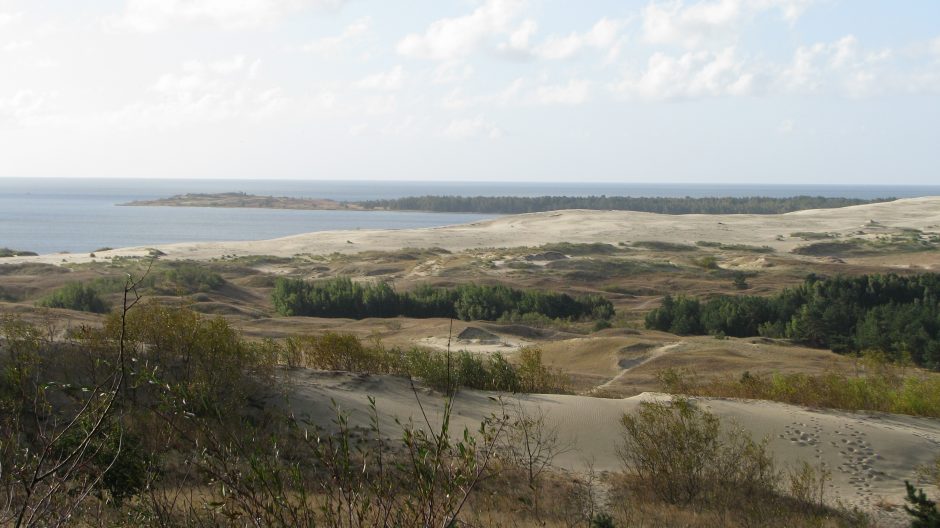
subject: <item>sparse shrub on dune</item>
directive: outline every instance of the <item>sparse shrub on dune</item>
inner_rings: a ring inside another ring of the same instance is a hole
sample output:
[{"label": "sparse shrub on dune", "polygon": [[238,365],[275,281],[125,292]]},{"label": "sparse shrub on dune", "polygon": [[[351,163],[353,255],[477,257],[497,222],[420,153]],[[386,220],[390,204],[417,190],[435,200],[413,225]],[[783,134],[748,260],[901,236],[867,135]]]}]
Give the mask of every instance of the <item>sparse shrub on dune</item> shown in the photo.
[{"label": "sparse shrub on dune", "polygon": [[101,298],[98,291],[94,286],[78,282],[70,282],[41,300],[37,303],[41,306],[52,308],[59,308],[89,312],[98,313],[107,313],[110,309],[108,303]]},{"label": "sparse shrub on dune", "polygon": [[756,375],[746,372],[738,378],[731,377],[702,379],[687,370],[666,369],[657,374],[666,392],[674,394],[768,400],[812,407],[832,408],[853,411],[877,411],[918,416],[940,417],[940,376],[916,371],[906,373],[903,369],[877,360],[864,360],[862,371],[834,370],[818,375],[799,373],[780,373]]}]

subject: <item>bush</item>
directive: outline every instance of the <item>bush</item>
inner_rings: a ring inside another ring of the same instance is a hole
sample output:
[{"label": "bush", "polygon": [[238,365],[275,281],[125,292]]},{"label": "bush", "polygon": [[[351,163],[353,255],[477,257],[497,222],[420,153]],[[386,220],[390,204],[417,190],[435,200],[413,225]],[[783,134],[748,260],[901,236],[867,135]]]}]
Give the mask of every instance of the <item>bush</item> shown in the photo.
[{"label": "bush", "polygon": [[99,296],[98,291],[93,286],[84,284],[79,282],[72,282],[67,284],[42,300],[38,304],[41,306],[52,308],[59,308],[89,312],[98,313],[107,313],[110,309],[109,305]]},{"label": "bush", "polygon": [[769,400],[813,407],[833,408],[854,411],[862,410],[933,417],[940,417],[940,376],[920,373],[903,374],[900,369],[874,360],[866,360],[864,370],[861,374],[844,370],[833,370],[820,375],[813,375],[802,373],[779,373],[764,375],[753,375],[747,372],[739,378],[717,378],[701,381],[688,372],[669,368],[659,373],[659,379],[667,392],[692,396],[706,396]]},{"label": "bush", "polygon": [[700,409],[688,400],[679,398],[671,402],[643,402],[635,413],[623,415],[623,442],[618,451],[625,468],[662,500],[672,504],[689,504],[700,499],[713,500],[729,487],[746,495],[773,491],[779,479],[773,460],[766,448],[767,442],[756,442],[742,430],[735,428],[723,440],[719,419],[710,413]]}]

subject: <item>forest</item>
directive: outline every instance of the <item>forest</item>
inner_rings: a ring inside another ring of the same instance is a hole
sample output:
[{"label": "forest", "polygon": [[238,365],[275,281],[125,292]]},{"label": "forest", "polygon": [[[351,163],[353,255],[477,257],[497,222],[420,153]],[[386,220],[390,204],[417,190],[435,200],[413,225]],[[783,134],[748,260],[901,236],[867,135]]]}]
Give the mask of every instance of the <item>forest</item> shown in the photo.
[{"label": "forest", "polygon": [[940,370],[940,274],[924,274],[905,276],[888,274],[845,277],[821,278],[810,274],[799,287],[786,289],[775,296],[721,296],[706,300],[686,297],[665,296],[662,306],[648,313],[645,323],[647,328],[689,335],[711,334],[739,337],[759,336],[789,339],[812,346],[831,349],[837,353],[880,352],[893,361],[905,361],[934,370]]},{"label": "forest", "polygon": [[640,197],[618,196],[550,196],[530,197],[508,196],[430,196],[425,196],[356,202],[355,204],[365,209],[375,209],[494,214],[517,214],[569,209],[620,210],[667,214],[778,214],[809,209],[836,208],[888,201],[893,198],[882,198],[871,200],[814,196],[799,196],[783,198],[765,197]]},{"label": "forest", "polygon": [[323,281],[309,282],[298,279],[278,278],[272,295],[274,306],[279,314],[289,316],[336,317],[359,319],[371,317],[393,317],[402,316],[420,318],[442,317],[466,320],[495,320],[514,315],[537,314],[553,319],[608,319],[614,315],[613,304],[599,295],[572,296],[560,293],[524,290],[520,290],[501,285],[462,284],[452,288],[439,288],[423,285],[410,292],[397,292],[387,283],[357,283],[344,276]]}]

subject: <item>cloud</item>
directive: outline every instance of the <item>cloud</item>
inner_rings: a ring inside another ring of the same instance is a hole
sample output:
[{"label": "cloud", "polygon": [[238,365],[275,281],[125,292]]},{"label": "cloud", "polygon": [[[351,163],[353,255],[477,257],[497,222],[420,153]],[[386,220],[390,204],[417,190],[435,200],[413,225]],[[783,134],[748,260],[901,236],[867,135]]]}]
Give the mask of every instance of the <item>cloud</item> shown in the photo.
[{"label": "cloud", "polygon": [[324,57],[329,57],[334,56],[350,44],[359,40],[369,33],[371,26],[371,20],[368,16],[358,20],[349,25],[338,35],[321,38],[301,46],[301,50],[305,52],[315,54]]},{"label": "cloud", "polygon": [[753,92],[756,75],[749,71],[745,62],[737,57],[735,48],[730,47],[716,53],[707,51],[689,52],[677,57],[657,52],[649,58],[645,71],[635,76],[627,76],[614,86],[614,91],[626,97],[648,100],[665,100],[747,95]]},{"label": "cloud", "polygon": [[488,0],[469,15],[440,19],[430,24],[425,32],[409,34],[400,40],[396,48],[399,54],[411,57],[438,60],[451,60],[468,56],[482,47],[494,36],[516,34],[516,39],[527,40],[527,34],[533,29],[530,21],[523,22],[521,26],[514,25],[515,20],[525,7],[525,0]]},{"label": "cloud", "polygon": [[26,126],[42,123],[46,117],[45,113],[48,96],[37,93],[31,90],[23,89],[5,98],[0,95],[0,127],[9,126]]},{"label": "cloud", "polygon": [[398,90],[402,87],[404,79],[404,72],[402,66],[398,65],[386,72],[382,72],[367,76],[355,83],[356,88],[384,91],[394,91]]},{"label": "cloud", "polygon": [[23,16],[23,12],[0,12],[0,28],[12,25],[22,20]]},{"label": "cloud", "polygon": [[29,48],[33,45],[33,42],[28,40],[20,40],[18,41],[12,41],[8,42],[2,46],[0,46],[0,50],[11,53]]},{"label": "cloud", "polygon": [[808,46],[801,46],[795,52],[791,63],[779,73],[778,82],[781,91],[793,93],[808,94],[829,91],[834,91],[855,97],[867,96],[888,87],[877,81],[887,75],[880,66],[893,56],[891,50],[887,49],[874,52],[863,52],[856,37],[848,35],[834,42],[828,43],[818,43]]},{"label": "cloud", "polygon": [[433,71],[432,82],[435,84],[450,84],[465,81],[472,77],[474,73],[474,68],[470,65],[455,61],[442,63]]},{"label": "cloud", "polygon": [[150,99],[132,104],[111,116],[110,120],[116,124],[135,127],[142,126],[170,127],[193,123],[221,121],[241,117],[260,119],[275,115],[286,106],[288,100],[278,87],[260,87],[255,77],[260,61],[250,62],[242,56],[236,56],[231,58],[212,62],[190,61],[183,64],[180,71],[161,75],[149,89]]},{"label": "cloud", "polygon": [[216,26],[227,30],[250,29],[271,26],[290,13],[308,7],[335,9],[343,5],[346,0],[128,0],[123,13],[106,19],[106,26],[148,33],[172,28],[182,24],[200,24]]},{"label": "cloud", "polygon": [[453,139],[467,139],[480,138],[497,139],[501,138],[504,134],[500,128],[481,117],[474,118],[454,120],[444,129],[443,134],[445,137]]},{"label": "cloud", "polygon": [[534,101],[539,104],[546,105],[560,104],[563,105],[578,105],[587,102],[591,84],[588,80],[571,80],[567,84],[542,86],[537,87],[534,96]]},{"label": "cloud", "polygon": [[589,31],[582,33],[575,32],[563,37],[550,37],[533,51],[535,55],[542,58],[555,60],[571,58],[586,49],[591,48],[602,51],[609,51],[618,41],[622,30],[627,21],[602,18]]},{"label": "cloud", "polygon": [[688,5],[681,0],[651,2],[643,11],[643,39],[652,44],[673,44],[691,48],[695,48],[714,41],[727,43],[728,37],[733,37],[742,23],[757,14],[771,10],[778,10],[785,20],[794,23],[815,0],[703,0]]}]

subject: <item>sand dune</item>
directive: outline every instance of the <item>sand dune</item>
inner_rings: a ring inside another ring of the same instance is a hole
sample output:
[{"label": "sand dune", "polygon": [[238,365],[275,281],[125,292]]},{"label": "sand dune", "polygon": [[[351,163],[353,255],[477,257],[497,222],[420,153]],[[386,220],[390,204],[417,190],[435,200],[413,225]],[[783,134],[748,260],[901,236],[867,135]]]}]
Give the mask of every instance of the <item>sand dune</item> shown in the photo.
[{"label": "sand dune", "polygon": [[[902,504],[904,480],[915,480],[917,467],[930,461],[940,452],[940,420],[894,415],[811,409],[771,402],[704,398],[695,401],[721,418],[724,423],[736,422],[758,438],[768,437],[771,450],[782,467],[793,467],[803,461],[832,470],[832,481],[827,493],[828,500],[874,512],[887,520],[904,518],[902,513],[890,514],[878,508],[877,504]],[[504,396],[509,403],[542,408],[550,421],[558,425],[561,441],[571,443],[573,449],[557,458],[557,466],[572,471],[584,471],[590,463],[597,471],[616,471],[622,467],[615,451],[620,437],[619,420],[623,413],[633,411],[641,402],[670,396],[654,393],[645,393],[631,398],[607,399],[565,395],[542,395]],[[421,420],[415,397],[407,380],[388,377],[324,372],[299,369],[290,373],[290,406],[298,416],[306,416],[316,423],[327,423],[331,415],[331,401],[350,414],[353,423],[365,424],[368,410],[367,395],[376,397],[384,435],[395,436],[398,429],[393,418]],[[464,389],[457,397],[452,423],[459,429],[467,427],[474,431],[482,419],[501,409],[496,394]],[[442,397],[420,388],[418,396],[432,420],[439,420],[442,408]]]},{"label": "sand dune", "polygon": [[[394,250],[406,247],[441,247],[452,251],[475,248],[533,246],[559,241],[616,243],[649,240],[683,243],[702,241],[770,246],[781,251],[788,251],[806,242],[789,236],[793,232],[804,231],[850,234],[875,221],[880,228],[908,228],[940,231],[940,197],[924,197],[835,209],[810,210],[778,215],[668,215],[623,211],[570,210],[507,216],[493,220],[462,225],[422,229],[332,231],[311,233],[265,241],[184,243],[152,246],[167,254],[164,258],[207,259],[228,255],[272,255],[289,257],[298,254],[356,253],[367,250]],[[90,261],[91,257],[87,254],[4,258],[7,263],[34,261],[54,263]],[[121,256],[146,256],[149,247],[119,249],[97,253],[98,258]]]}]

